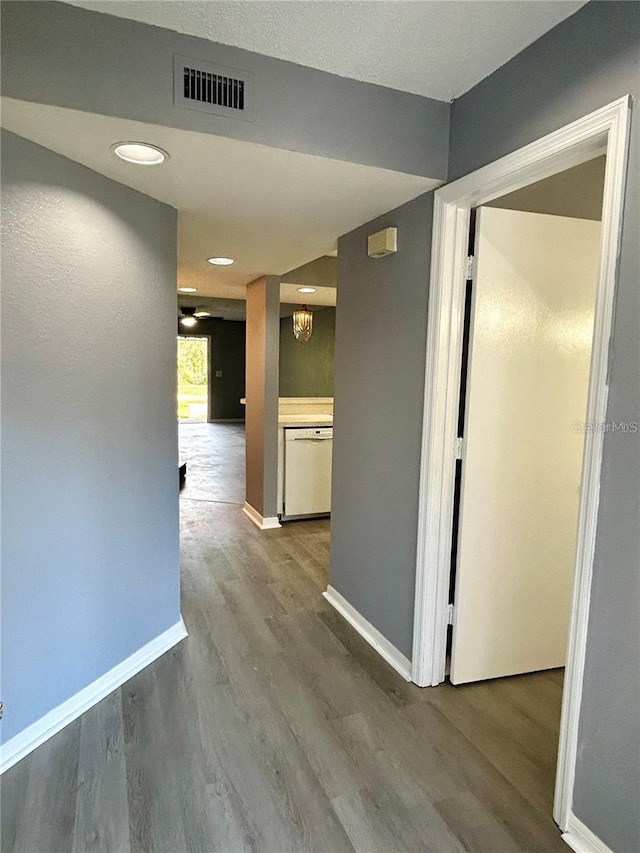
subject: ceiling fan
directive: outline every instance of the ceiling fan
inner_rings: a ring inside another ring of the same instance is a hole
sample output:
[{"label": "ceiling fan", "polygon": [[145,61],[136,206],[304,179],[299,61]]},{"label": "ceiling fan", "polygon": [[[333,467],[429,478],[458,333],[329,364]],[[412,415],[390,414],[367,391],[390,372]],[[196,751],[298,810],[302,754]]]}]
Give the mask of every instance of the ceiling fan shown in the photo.
[{"label": "ceiling fan", "polygon": [[198,320],[196,316],[196,307],[181,306],[180,311],[181,311],[180,322],[181,325],[187,328],[191,328],[197,324]]}]

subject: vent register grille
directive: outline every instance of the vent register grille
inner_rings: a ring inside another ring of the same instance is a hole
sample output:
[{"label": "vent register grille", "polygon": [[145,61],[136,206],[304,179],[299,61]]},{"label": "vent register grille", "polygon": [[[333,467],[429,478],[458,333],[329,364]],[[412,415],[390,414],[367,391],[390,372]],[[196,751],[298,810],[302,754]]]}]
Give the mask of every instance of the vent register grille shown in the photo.
[{"label": "vent register grille", "polygon": [[217,66],[180,56],[174,56],[174,104],[218,115],[233,116],[247,119],[251,118],[252,75],[247,72],[241,72],[234,69]]},{"label": "vent register grille", "polygon": [[245,81],[203,71],[185,66],[183,70],[184,92],[184,98],[235,109],[244,110]]}]

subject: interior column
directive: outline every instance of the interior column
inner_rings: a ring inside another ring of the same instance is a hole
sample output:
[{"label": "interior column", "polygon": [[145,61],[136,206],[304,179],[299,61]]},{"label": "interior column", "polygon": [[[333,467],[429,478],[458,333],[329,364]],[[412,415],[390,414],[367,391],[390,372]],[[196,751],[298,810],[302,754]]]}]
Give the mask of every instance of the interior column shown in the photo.
[{"label": "interior column", "polygon": [[245,512],[261,527],[279,526],[277,514],[278,418],[279,375],[280,285],[280,278],[276,276],[264,276],[247,285],[246,300],[246,497]]}]

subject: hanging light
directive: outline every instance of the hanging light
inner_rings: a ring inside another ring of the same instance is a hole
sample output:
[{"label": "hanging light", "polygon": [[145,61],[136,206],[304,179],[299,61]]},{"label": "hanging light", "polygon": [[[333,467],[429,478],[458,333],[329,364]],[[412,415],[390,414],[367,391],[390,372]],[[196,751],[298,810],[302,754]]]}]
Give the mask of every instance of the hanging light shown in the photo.
[{"label": "hanging light", "polygon": [[196,309],[193,307],[181,307],[182,315],[183,315],[180,320],[181,325],[185,327],[190,328],[196,325],[198,321],[194,315]]},{"label": "hanging light", "polygon": [[302,306],[302,308],[293,312],[293,332],[296,339],[303,343],[308,341],[312,333],[312,328],[313,314],[306,306]]}]

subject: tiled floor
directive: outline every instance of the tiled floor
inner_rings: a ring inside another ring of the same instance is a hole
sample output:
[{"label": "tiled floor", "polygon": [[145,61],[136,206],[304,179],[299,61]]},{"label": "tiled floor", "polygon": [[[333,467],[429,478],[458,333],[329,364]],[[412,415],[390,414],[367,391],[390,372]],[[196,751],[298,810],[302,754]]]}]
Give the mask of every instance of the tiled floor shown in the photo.
[{"label": "tiled floor", "polygon": [[182,497],[191,499],[243,504],[245,499],[245,447],[244,424],[223,424],[179,424],[180,459],[187,462],[187,475],[185,487],[182,492]]}]

